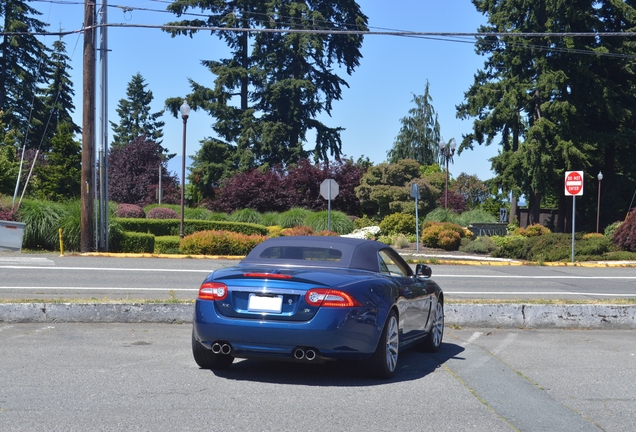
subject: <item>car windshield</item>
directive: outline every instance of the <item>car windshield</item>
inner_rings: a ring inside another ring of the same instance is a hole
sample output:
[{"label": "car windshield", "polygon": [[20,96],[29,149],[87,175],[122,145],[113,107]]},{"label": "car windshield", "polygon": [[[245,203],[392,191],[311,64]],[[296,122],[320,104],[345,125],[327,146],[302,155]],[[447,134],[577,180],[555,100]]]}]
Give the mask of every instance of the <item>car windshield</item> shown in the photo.
[{"label": "car windshield", "polygon": [[307,260],[312,261],[316,260],[323,261],[331,261],[336,262],[340,261],[342,257],[342,253],[340,250],[331,248],[308,247],[296,246],[275,246],[264,249],[259,256],[260,258],[271,259],[298,260]]}]

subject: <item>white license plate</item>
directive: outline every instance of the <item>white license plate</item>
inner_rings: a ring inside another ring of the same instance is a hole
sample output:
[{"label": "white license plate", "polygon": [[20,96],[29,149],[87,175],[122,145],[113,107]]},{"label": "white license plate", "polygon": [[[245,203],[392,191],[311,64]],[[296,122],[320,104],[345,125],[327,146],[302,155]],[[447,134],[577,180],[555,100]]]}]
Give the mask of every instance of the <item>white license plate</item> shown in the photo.
[{"label": "white license plate", "polygon": [[250,294],[248,304],[248,311],[255,312],[264,312],[281,313],[282,309],[282,296],[263,296],[255,294]]}]

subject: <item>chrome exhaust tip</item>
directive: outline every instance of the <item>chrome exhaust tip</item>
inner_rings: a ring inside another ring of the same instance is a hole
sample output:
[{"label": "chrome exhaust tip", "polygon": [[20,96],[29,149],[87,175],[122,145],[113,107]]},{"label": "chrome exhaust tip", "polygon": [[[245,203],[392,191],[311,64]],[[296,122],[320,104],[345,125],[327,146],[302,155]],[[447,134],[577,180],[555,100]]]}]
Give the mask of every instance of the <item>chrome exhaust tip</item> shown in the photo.
[{"label": "chrome exhaust tip", "polygon": [[316,352],[312,349],[308,349],[305,353],[305,358],[309,361],[313,361],[316,357]]},{"label": "chrome exhaust tip", "polygon": [[305,353],[303,349],[297,348],[294,352],[294,358],[298,359],[296,360],[302,360],[304,357],[305,359]]},{"label": "chrome exhaust tip", "polygon": [[212,348],[212,352],[215,354],[217,354],[221,353],[222,347],[218,342],[217,342],[213,344],[211,348]]},{"label": "chrome exhaust tip", "polygon": [[221,346],[221,353],[225,355],[231,354],[230,353],[232,349],[230,345],[226,343]]}]

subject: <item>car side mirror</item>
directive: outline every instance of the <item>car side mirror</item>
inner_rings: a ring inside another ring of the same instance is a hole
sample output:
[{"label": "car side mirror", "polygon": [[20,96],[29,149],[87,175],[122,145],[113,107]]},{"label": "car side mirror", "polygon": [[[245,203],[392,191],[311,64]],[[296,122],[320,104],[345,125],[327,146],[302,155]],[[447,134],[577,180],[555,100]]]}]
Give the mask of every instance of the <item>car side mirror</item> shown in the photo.
[{"label": "car side mirror", "polygon": [[415,271],[415,275],[418,277],[431,277],[432,273],[432,269],[427,265],[423,264],[417,264],[416,267]]}]

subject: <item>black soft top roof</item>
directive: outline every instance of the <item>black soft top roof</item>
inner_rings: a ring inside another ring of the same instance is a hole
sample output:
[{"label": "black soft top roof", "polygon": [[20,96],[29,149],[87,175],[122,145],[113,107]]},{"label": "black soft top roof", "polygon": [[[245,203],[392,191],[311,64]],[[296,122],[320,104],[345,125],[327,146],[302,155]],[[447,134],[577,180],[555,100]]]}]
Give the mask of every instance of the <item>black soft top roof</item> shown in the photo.
[{"label": "black soft top roof", "polygon": [[[385,243],[375,241],[331,236],[298,236],[294,237],[280,237],[269,239],[259,244],[239,263],[248,265],[261,264],[316,266],[341,267],[379,272],[379,264],[377,256],[377,252],[382,249],[391,249]],[[280,257],[273,258],[268,256],[267,251],[272,248],[289,249],[332,249],[340,253],[338,260],[304,259],[299,259]]]}]

